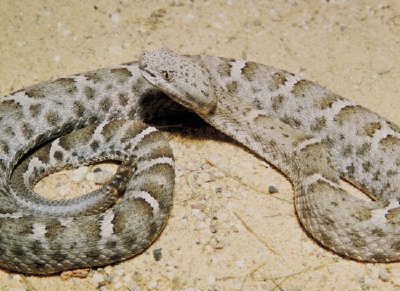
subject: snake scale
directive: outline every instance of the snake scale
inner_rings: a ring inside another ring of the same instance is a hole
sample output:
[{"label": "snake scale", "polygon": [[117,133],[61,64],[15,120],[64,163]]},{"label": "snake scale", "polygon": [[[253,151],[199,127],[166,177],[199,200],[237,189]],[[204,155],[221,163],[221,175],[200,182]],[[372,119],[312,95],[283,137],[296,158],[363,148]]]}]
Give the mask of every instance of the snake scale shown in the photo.
[{"label": "snake scale", "polygon": [[[143,251],[157,238],[166,222],[172,204],[174,180],[173,159],[170,147],[160,132],[144,123],[143,112],[145,105],[167,114],[178,114],[183,107],[188,112],[195,113],[212,126],[239,142],[283,172],[293,184],[295,207],[299,220],[309,234],[326,247],[344,256],[363,261],[388,262],[400,260],[400,209],[399,205],[400,131],[398,126],[378,115],[316,84],[291,73],[253,62],[204,55],[186,56],[164,48],[153,52],[144,52],[138,61],[76,75],[32,86],[3,97],[0,104],[0,267],[18,272],[34,274],[50,274],[72,269],[102,266],[127,259]],[[60,169],[112,159],[120,164],[116,174],[98,190],[70,200],[48,200],[32,191],[33,184],[45,176]],[[371,199],[359,199],[347,193],[339,183],[343,178],[365,192]]]}]

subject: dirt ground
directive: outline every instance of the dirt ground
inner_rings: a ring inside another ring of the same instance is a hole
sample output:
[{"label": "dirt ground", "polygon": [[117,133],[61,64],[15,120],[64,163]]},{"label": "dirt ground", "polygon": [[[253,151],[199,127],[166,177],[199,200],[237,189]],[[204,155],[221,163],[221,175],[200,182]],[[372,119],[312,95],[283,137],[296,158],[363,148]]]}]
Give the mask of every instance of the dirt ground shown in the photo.
[{"label": "dirt ground", "polygon": [[[400,124],[399,105],[400,69],[400,1],[348,0],[305,1],[286,0],[222,1],[105,1],[23,1],[1,0],[0,7],[0,95],[43,81],[137,59],[141,51],[166,46],[186,54],[203,53],[251,60],[295,72],[363,105]],[[157,241],[143,254],[125,262],[81,274],[83,278],[74,277],[70,274],[46,277],[26,276],[0,271],[0,290],[278,290],[400,290],[400,264],[366,264],[345,259],[323,248],[307,235],[299,223],[294,212],[292,187],[285,177],[245,150],[233,144],[216,140],[199,140],[171,133],[169,137],[176,157],[177,177],[173,211],[165,230]],[[86,191],[89,183],[69,183],[77,172],[71,171],[49,177],[39,187],[63,192]],[[269,194],[270,185],[280,190],[275,194]]]}]

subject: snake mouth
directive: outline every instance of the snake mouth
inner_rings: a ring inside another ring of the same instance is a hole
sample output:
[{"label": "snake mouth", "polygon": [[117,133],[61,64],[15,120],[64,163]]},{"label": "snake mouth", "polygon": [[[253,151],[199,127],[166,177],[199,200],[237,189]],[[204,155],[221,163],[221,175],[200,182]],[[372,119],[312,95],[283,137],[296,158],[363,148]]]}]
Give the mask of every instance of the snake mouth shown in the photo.
[{"label": "snake mouth", "polygon": [[152,71],[146,70],[147,65],[143,65],[141,66],[140,67],[141,71],[144,78],[148,80],[152,83],[155,81],[156,75],[151,72]]}]

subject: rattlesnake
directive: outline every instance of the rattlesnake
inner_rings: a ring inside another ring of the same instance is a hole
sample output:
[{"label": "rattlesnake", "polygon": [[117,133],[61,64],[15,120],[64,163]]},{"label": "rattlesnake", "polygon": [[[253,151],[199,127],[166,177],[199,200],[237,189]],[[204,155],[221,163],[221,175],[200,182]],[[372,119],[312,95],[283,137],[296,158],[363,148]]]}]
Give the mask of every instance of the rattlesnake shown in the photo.
[{"label": "rattlesnake", "polygon": [[[204,55],[184,57],[165,48],[158,51],[143,53],[139,61],[44,83],[16,92],[3,98],[0,104],[0,123],[2,130],[0,141],[0,267],[26,273],[53,273],[69,269],[99,266],[126,259],[146,249],[162,230],[172,204],[173,172],[173,160],[171,151],[159,132],[143,124],[143,100],[148,99],[153,107],[161,106],[164,112],[173,111],[175,115],[183,108],[169,100],[165,102],[165,95],[198,115],[211,125],[244,145],[261,158],[268,161],[282,171],[294,185],[296,211],[303,226],[316,240],[337,253],[357,260],[377,262],[396,261],[400,259],[399,197],[400,131],[397,126],[378,115],[294,74],[256,63]],[[48,201],[32,192],[31,187],[41,177],[68,165],[72,166],[107,159],[118,160],[122,162],[114,178],[97,191],[66,202]],[[370,196],[371,201],[358,199],[348,194],[340,185],[340,178],[347,180]],[[50,140],[54,140],[35,151],[30,150]]]}]

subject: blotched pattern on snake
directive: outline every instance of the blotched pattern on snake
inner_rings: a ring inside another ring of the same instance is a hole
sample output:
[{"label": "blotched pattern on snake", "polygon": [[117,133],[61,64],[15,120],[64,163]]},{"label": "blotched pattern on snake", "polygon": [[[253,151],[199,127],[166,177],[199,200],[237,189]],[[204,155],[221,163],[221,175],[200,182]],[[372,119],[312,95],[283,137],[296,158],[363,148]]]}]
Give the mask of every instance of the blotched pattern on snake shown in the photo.
[{"label": "blotched pattern on snake", "polygon": [[[186,110],[197,114],[212,126],[236,140],[279,169],[287,176],[294,186],[296,211],[303,226],[316,240],[337,253],[359,260],[377,262],[399,261],[400,257],[400,213],[399,200],[400,134],[399,127],[380,116],[294,74],[257,63],[204,55],[192,56],[179,55],[167,49],[143,53],[139,61],[68,77],[36,85],[3,97],[0,103],[0,221],[0,267],[23,273],[46,274],[71,269],[101,266],[127,259],[145,250],[161,232],[171,207],[174,175],[172,154],[168,144],[154,127],[147,126],[143,121],[144,103],[154,112],[177,114]],[[114,160],[120,163],[119,169],[112,179],[101,188],[78,198],[65,201],[46,200],[31,190],[33,185],[44,176],[65,167],[72,167],[105,160]],[[348,194],[340,185],[340,179],[344,179],[361,189],[370,197],[371,201],[360,200]]]}]

